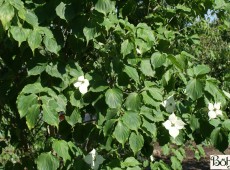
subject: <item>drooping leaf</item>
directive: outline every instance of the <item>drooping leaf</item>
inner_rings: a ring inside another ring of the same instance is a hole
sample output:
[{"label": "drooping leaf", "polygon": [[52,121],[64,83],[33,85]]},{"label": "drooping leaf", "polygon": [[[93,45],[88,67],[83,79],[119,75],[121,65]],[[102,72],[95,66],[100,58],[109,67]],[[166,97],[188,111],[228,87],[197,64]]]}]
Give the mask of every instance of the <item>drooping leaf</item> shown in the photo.
[{"label": "drooping leaf", "polygon": [[42,103],[43,115],[43,120],[50,125],[52,125],[58,127],[59,121],[58,114],[56,110],[56,109],[58,106],[55,100],[51,98],[46,96],[42,96],[41,98],[43,105]]},{"label": "drooping leaf", "polygon": [[67,142],[63,140],[55,140],[52,145],[52,147],[59,157],[63,158],[64,162],[66,162],[66,161],[71,159],[70,155],[69,154],[69,147]]},{"label": "drooping leaf", "polygon": [[37,159],[37,162],[36,160],[38,170],[57,170],[59,166],[59,160],[55,157],[49,152],[47,153],[41,153]]},{"label": "drooping leaf", "polygon": [[210,72],[212,70],[206,65],[197,65],[197,66],[193,68],[195,76],[196,75],[197,76],[206,74]]},{"label": "drooping leaf", "polygon": [[151,137],[155,138],[157,135],[157,129],[155,124],[146,120],[147,119],[142,119],[143,122],[142,127],[143,128],[151,135]]},{"label": "drooping leaf", "polygon": [[143,136],[139,133],[137,134],[133,132],[132,132],[129,138],[129,141],[130,147],[135,155],[137,154],[137,152],[141,150],[144,144],[144,140]]},{"label": "drooping leaf", "polygon": [[25,116],[29,113],[30,113],[28,108],[34,105],[36,106],[38,103],[38,96],[34,94],[29,94],[31,95],[19,95],[17,99],[17,105],[19,113],[21,118]]},{"label": "drooping leaf", "polygon": [[191,99],[195,100],[201,97],[203,93],[203,83],[198,79],[191,79],[188,83],[188,85],[186,87],[186,91],[188,95]]},{"label": "drooping leaf", "polygon": [[123,55],[124,56],[125,56],[131,53],[134,48],[134,47],[133,43],[128,40],[125,40],[121,45],[121,52]]},{"label": "drooping leaf", "polygon": [[121,168],[130,167],[134,167],[140,165],[140,162],[133,157],[130,157],[126,158],[124,162],[122,162],[121,166],[123,167]]},{"label": "drooping leaf", "polygon": [[56,9],[56,13],[61,19],[65,19],[65,14],[66,4],[62,2],[56,7],[55,11]]},{"label": "drooping leaf", "polygon": [[145,59],[141,61],[141,68],[140,69],[144,75],[152,77],[154,76],[154,72],[151,65],[150,60]]},{"label": "drooping leaf", "polygon": [[25,14],[24,14],[26,22],[30,24],[35,27],[38,26],[38,19],[34,12],[30,11],[31,10],[26,10]]},{"label": "drooping leaf", "polygon": [[30,129],[34,128],[36,124],[38,119],[39,119],[39,114],[41,113],[40,106],[38,103],[34,105],[33,105],[28,108],[28,114],[26,116],[26,123],[29,129]]},{"label": "drooping leaf", "polygon": [[141,124],[140,114],[139,116],[138,112],[132,111],[125,111],[125,112],[122,118],[123,123],[131,130],[135,130],[137,133],[139,128]]},{"label": "drooping leaf", "polygon": [[11,26],[10,29],[10,31],[13,37],[17,42],[18,40],[19,46],[20,46],[22,42],[26,41],[30,30],[28,29],[23,28],[21,27],[15,26]]},{"label": "drooping leaf", "polygon": [[103,127],[103,131],[105,136],[106,136],[110,135],[113,129],[113,127],[116,121],[115,119],[110,119],[109,121],[108,119]]},{"label": "drooping leaf", "polygon": [[192,130],[192,131],[196,131],[195,130],[200,128],[200,125],[198,117],[197,119],[195,115],[191,115],[190,122],[190,126]]},{"label": "drooping leaf", "polygon": [[108,0],[98,0],[95,6],[95,10],[96,10],[106,15],[108,13],[114,10],[115,9],[115,5],[114,1]]},{"label": "drooping leaf", "polygon": [[222,106],[223,105],[227,102],[226,101],[224,94],[219,88],[216,83],[208,80],[206,80],[206,82],[204,90],[211,94],[214,98],[215,101],[220,102],[221,102]]},{"label": "drooping leaf", "polygon": [[88,43],[88,42],[96,37],[97,37],[98,33],[97,35],[97,31],[94,24],[93,26],[89,27],[84,27],[83,31],[84,35],[86,37],[87,45]]},{"label": "drooping leaf", "polygon": [[44,71],[45,71],[47,64],[48,63],[37,63],[37,65],[29,70],[28,71],[28,75],[30,76],[35,75],[39,75]]},{"label": "drooping leaf", "polygon": [[176,158],[178,157],[172,156],[170,159],[172,163],[172,165],[171,165],[174,170],[178,170],[183,168],[182,167],[181,162]]},{"label": "drooping leaf", "polygon": [[65,118],[68,123],[73,127],[76,123],[81,123],[82,122],[82,118],[80,113],[78,109],[74,109],[74,110],[70,116],[66,116],[66,118]]},{"label": "drooping leaf", "polygon": [[140,109],[141,103],[141,99],[138,93],[132,92],[134,93],[130,93],[127,98],[125,102],[125,105],[127,110],[131,110],[136,111]]},{"label": "drooping leaf", "polygon": [[3,27],[7,30],[9,28],[11,20],[13,19],[15,12],[14,14],[14,9],[12,5],[7,2],[4,2],[6,3],[2,3],[4,4],[0,6],[0,20],[2,23]]},{"label": "drooping leaf", "polygon": [[163,101],[162,91],[160,89],[152,87],[153,88],[148,88],[148,92],[149,92],[152,98],[158,101]]},{"label": "drooping leaf", "polygon": [[210,138],[212,143],[215,148],[222,152],[226,150],[228,147],[228,138],[227,134],[224,134],[226,133],[222,130],[220,129],[222,128],[218,127],[214,129],[211,134]]},{"label": "drooping leaf", "polygon": [[129,128],[121,121],[118,121],[118,122],[113,133],[114,136],[119,143],[121,143],[124,148],[125,141],[126,142],[127,141],[129,136],[130,132]]},{"label": "drooping leaf", "polygon": [[28,43],[32,51],[34,52],[34,50],[40,46],[42,41],[42,39],[41,35],[38,31],[34,30],[32,32],[31,30],[28,36]]},{"label": "drooping leaf", "polygon": [[44,37],[44,41],[43,41],[47,50],[53,53],[58,54],[58,53],[60,49],[60,48],[57,43],[55,39],[54,38],[50,38],[46,36]]},{"label": "drooping leaf", "polygon": [[124,69],[124,72],[128,74],[127,75],[137,83],[139,83],[139,75],[136,69],[136,68],[126,65]]},{"label": "drooping leaf", "polygon": [[152,54],[151,59],[151,63],[152,65],[155,69],[162,66],[165,62],[166,60],[166,56],[165,55],[160,53],[161,52],[156,52]]},{"label": "drooping leaf", "polygon": [[123,94],[122,94],[121,90],[117,89],[118,88],[114,88],[112,89],[108,89],[105,94],[105,100],[107,105],[111,108],[116,108],[121,107],[122,102],[123,98]]}]

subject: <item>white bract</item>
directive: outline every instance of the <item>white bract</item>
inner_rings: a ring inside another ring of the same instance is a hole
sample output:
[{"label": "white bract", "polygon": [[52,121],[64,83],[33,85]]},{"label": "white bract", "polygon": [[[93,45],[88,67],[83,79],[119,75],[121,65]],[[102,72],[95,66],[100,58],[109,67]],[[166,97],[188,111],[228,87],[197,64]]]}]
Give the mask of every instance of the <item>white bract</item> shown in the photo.
[{"label": "white bract", "polygon": [[168,120],[163,123],[164,127],[168,130],[170,135],[175,139],[179,134],[179,130],[184,128],[185,123],[182,120],[178,119],[178,117],[173,113],[169,116]]},{"label": "white bract", "polygon": [[95,149],[94,148],[87,156],[86,155],[84,159],[86,163],[90,164],[92,169],[95,170],[97,170],[98,169],[100,164],[102,164],[105,159],[100,155],[99,156]]},{"label": "white bract", "polygon": [[75,83],[74,84],[75,87],[78,88],[79,88],[80,93],[84,94],[87,93],[89,84],[89,81],[88,80],[83,77],[85,76],[80,76],[79,78],[78,76],[78,81]]},{"label": "white bract", "polygon": [[208,107],[209,111],[208,113],[209,119],[209,120],[212,119],[216,118],[218,115],[222,115],[222,111],[220,110],[221,104],[222,103],[213,103],[215,104],[209,103]]},{"label": "white bract", "polygon": [[142,54],[141,50],[137,48],[136,47],[137,54]]},{"label": "white bract", "polygon": [[163,101],[162,105],[165,107],[167,112],[172,113],[175,111],[176,105],[173,95],[169,97],[164,101]]}]

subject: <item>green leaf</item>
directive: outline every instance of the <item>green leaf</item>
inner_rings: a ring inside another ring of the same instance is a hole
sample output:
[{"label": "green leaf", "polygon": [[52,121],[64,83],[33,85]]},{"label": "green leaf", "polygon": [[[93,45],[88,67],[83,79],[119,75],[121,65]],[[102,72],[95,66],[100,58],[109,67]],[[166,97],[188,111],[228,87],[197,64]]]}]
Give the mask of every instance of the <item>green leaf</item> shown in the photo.
[{"label": "green leaf", "polygon": [[95,27],[84,27],[83,31],[85,38],[86,36],[87,43],[88,45],[88,42],[96,37],[97,37],[98,33],[97,35],[97,31]]},{"label": "green leaf", "polygon": [[190,120],[190,129],[191,127],[192,131],[196,131],[195,130],[200,128],[200,125],[198,117],[197,119],[195,115],[191,115]]},{"label": "green leaf", "polygon": [[146,59],[143,59],[141,62],[140,70],[141,70],[144,75],[152,77],[154,76],[154,72],[151,65],[150,60]]},{"label": "green leaf", "polygon": [[186,12],[190,12],[191,10],[191,9],[183,5],[179,4],[177,4],[176,8],[182,10]]},{"label": "green leaf", "polygon": [[34,94],[31,94],[26,96],[24,95],[19,95],[17,99],[17,105],[18,111],[20,115],[21,118],[25,116],[29,113],[30,113],[28,108],[34,105],[36,106],[38,103],[38,96]]},{"label": "green leaf", "polygon": [[66,19],[65,16],[66,4],[62,2],[56,7],[55,11],[56,9],[56,13],[60,18],[65,20]]},{"label": "green leaf", "polygon": [[229,99],[230,99],[230,93],[224,90],[223,91],[224,95]]},{"label": "green leaf", "polygon": [[29,29],[25,29],[17,26],[11,26],[10,28],[10,32],[15,40],[18,41],[19,45],[20,46],[22,42],[26,41],[30,30]]},{"label": "green leaf", "polygon": [[25,21],[35,27],[38,26],[38,19],[36,15],[34,14],[35,13],[29,10],[28,10],[24,13],[25,19]]},{"label": "green leaf", "polygon": [[[24,5],[22,1],[20,0],[9,0],[8,2],[18,10],[23,10],[24,9]],[[0,5],[1,7],[1,3],[0,1]]]},{"label": "green leaf", "polygon": [[222,152],[224,152],[228,147],[228,138],[227,134],[222,131],[220,127],[218,127],[214,129],[211,134],[210,138],[212,143],[215,148]]},{"label": "green leaf", "polygon": [[224,94],[219,88],[217,84],[217,83],[207,80],[206,81],[206,82],[204,90],[208,92],[214,97],[215,101],[221,102],[222,106],[223,105],[227,102],[226,101]]},{"label": "green leaf", "polygon": [[37,159],[37,162],[36,160],[38,170],[57,170],[59,166],[59,160],[55,157],[49,152],[47,153],[41,153]]},{"label": "green leaf", "polygon": [[230,131],[230,119],[225,120],[222,124],[222,126],[225,130],[226,129]]},{"label": "green leaf", "polygon": [[151,63],[152,65],[155,69],[162,66],[165,62],[166,60],[166,56],[165,55],[160,53],[161,52],[156,52],[152,54],[151,59]]},{"label": "green leaf", "polygon": [[180,161],[174,156],[170,156],[172,157],[170,159],[172,163],[171,167],[175,170],[182,170],[182,166]]},{"label": "green leaf", "polygon": [[57,43],[55,39],[54,38],[50,38],[46,36],[45,36],[43,41],[47,50],[53,53],[58,54],[58,52],[60,49],[60,48]]},{"label": "green leaf", "polygon": [[28,71],[28,75],[30,76],[35,75],[39,75],[44,71],[45,71],[47,64],[48,63],[37,63],[37,65],[31,69],[29,70]]},{"label": "green leaf", "polygon": [[11,20],[13,19],[15,12],[14,14],[14,9],[12,5],[6,2],[4,3],[2,3],[4,4],[0,6],[0,20],[2,23],[3,27],[7,30],[9,28]]},{"label": "green leaf", "polygon": [[113,129],[113,127],[115,123],[117,120],[115,119],[110,119],[109,121],[108,119],[103,127],[103,130],[104,136],[107,136],[111,134]]},{"label": "green leaf", "polygon": [[66,110],[67,100],[65,96],[61,94],[59,95],[55,98],[57,102],[58,107],[56,109],[57,112],[61,112],[61,111],[65,112]]},{"label": "green leaf", "polygon": [[184,157],[181,152],[177,149],[178,150],[173,149],[173,153],[181,163],[183,161]]},{"label": "green leaf", "polygon": [[148,88],[148,92],[149,92],[152,98],[158,101],[163,101],[163,96],[162,95],[163,93],[160,89],[156,88],[151,87],[153,88]]},{"label": "green leaf", "polygon": [[155,100],[153,98],[149,93],[146,92],[148,91],[143,91],[142,93],[143,101],[146,105],[155,106],[153,107],[158,107],[159,105],[159,103]]},{"label": "green leaf", "polygon": [[56,109],[58,106],[55,100],[46,96],[42,96],[41,98],[43,105],[42,104],[43,114],[43,120],[50,125],[52,125],[58,127],[59,121],[58,114],[56,110]]},{"label": "green leaf", "polygon": [[114,89],[108,89],[105,94],[105,100],[107,105],[111,108],[117,108],[121,107],[122,102],[123,98],[123,96],[122,91],[116,88],[112,88]]},{"label": "green leaf", "polygon": [[75,13],[74,9],[71,4],[66,4],[62,2],[56,7],[55,11],[56,9],[56,14],[62,19],[67,20],[65,21],[70,20],[73,18],[74,18],[76,13]]},{"label": "green leaf", "polygon": [[129,128],[121,121],[118,121],[118,122],[113,133],[114,136],[119,143],[121,143],[124,148],[125,141],[126,142],[127,141],[129,136],[130,132]]},{"label": "green leaf", "polygon": [[142,121],[143,121],[142,128],[144,128],[146,131],[147,129],[147,132],[152,136],[150,137],[155,138],[157,135],[157,129],[155,123],[151,123],[143,118]]},{"label": "green leaf", "polygon": [[30,32],[28,36],[28,43],[32,51],[34,52],[35,49],[39,47],[42,41],[42,39],[41,35],[38,31],[34,30]]},{"label": "green leaf", "polygon": [[123,168],[128,167],[132,167],[140,165],[140,162],[133,157],[129,157],[127,158],[126,158],[124,162],[121,163],[121,167]]},{"label": "green leaf", "polygon": [[37,93],[35,94],[42,92],[44,92],[45,91],[43,86],[39,83],[35,83],[31,84],[27,84],[22,90],[21,93],[26,93],[24,94],[33,93]]},{"label": "green leaf", "polygon": [[140,114],[139,116],[138,112],[130,111],[125,111],[124,116],[123,114],[122,120],[127,127],[131,130],[135,130],[137,133],[139,128],[141,124]]},{"label": "green leaf", "polygon": [[186,92],[191,99],[194,100],[198,99],[199,98],[203,95],[203,83],[198,79],[193,79],[189,81],[187,86],[186,87]]},{"label": "green leaf", "polygon": [[176,58],[176,57],[172,55],[168,55],[167,57],[171,62],[171,63],[177,67],[178,69],[183,70],[184,68],[184,63]]},{"label": "green leaf", "polygon": [[59,157],[62,157],[65,163],[67,160],[71,160],[71,158],[69,154],[69,147],[67,142],[63,140],[55,140],[52,145],[52,147]]},{"label": "green leaf", "polygon": [[129,138],[129,141],[130,147],[135,155],[137,154],[137,152],[141,150],[144,144],[144,140],[143,136],[139,133],[137,134],[133,132],[132,132]]},{"label": "green leaf", "polygon": [[106,15],[107,13],[112,12],[115,8],[115,3],[114,1],[106,0],[98,0],[96,4],[95,5],[95,10],[97,10],[97,11],[102,13]]},{"label": "green leaf", "polygon": [[41,114],[40,107],[40,106],[37,102],[37,104],[30,106],[28,110],[28,114],[26,116],[26,123],[29,129],[30,129],[34,128],[36,124],[39,117],[40,112]]},{"label": "green leaf", "polygon": [[123,55],[124,56],[125,56],[131,53],[134,48],[134,46],[132,42],[129,42],[129,40],[124,40],[126,41],[122,42],[121,47],[121,52]]},{"label": "green leaf", "polygon": [[66,116],[66,118],[65,118],[68,123],[73,127],[76,123],[81,123],[82,122],[82,118],[80,113],[78,109],[76,107],[70,116]]},{"label": "green leaf", "polygon": [[204,65],[197,65],[197,66],[193,68],[195,76],[196,75],[197,76],[206,74],[210,72],[212,70],[208,67],[210,66]]},{"label": "green leaf", "polygon": [[132,92],[134,93],[130,93],[127,98],[125,102],[125,105],[127,110],[131,110],[136,111],[140,109],[141,105],[141,99],[138,93]]},{"label": "green leaf", "polygon": [[136,68],[125,65],[124,72],[128,74],[127,75],[135,81],[135,82],[139,83],[139,76],[137,71]]}]

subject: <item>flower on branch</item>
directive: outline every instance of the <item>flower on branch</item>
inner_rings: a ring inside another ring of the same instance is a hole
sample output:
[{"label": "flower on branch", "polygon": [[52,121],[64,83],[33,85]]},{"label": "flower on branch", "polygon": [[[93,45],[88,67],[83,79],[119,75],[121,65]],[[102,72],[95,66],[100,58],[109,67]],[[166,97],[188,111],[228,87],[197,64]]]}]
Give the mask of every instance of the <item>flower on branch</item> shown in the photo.
[{"label": "flower on branch", "polygon": [[89,81],[88,80],[83,77],[85,76],[80,76],[79,78],[78,76],[78,81],[75,83],[74,84],[75,87],[78,88],[79,88],[80,93],[84,94],[87,93],[89,84]]},{"label": "flower on branch", "polygon": [[93,149],[87,156],[86,155],[84,159],[86,163],[90,164],[92,169],[95,170],[96,170],[100,167],[98,166],[104,162],[104,158],[100,155],[99,156],[95,149]]},{"label": "flower on branch", "polygon": [[175,139],[179,134],[179,130],[184,128],[185,123],[182,120],[178,119],[178,117],[173,113],[169,116],[168,120],[163,123],[164,127],[168,130],[170,135]]},{"label": "flower on branch", "polygon": [[176,105],[173,95],[169,97],[164,101],[163,101],[162,105],[165,107],[167,112],[172,113],[175,111]]},{"label": "flower on branch", "polygon": [[212,119],[216,118],[218,115],[222,115],[222,111],[220,109],[221,105],[220,101],[219,103],[213,103],[215,104],[209,103],[208,107],[209,111],[208,113],[209,119],[209,120]]}]

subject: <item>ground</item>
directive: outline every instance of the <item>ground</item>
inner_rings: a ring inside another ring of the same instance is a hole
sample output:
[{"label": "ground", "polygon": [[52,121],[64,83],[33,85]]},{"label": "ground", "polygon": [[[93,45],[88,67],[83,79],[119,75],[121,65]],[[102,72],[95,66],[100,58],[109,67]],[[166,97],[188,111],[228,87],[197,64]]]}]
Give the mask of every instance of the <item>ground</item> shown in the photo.
[{"label": "ground", "polygon": [[[210,146],[211,147],[204,147],[204,151],[205,151],[206,155],[205,157],[198,160],[194,157],[194,152],[192,150],[188,149],[186,149],[186,157],[183,162],[182,164],[183,168],[183,170],[209,170],[210,168],[210,155],[224,155],[222,154],[230,155],[230,147],[223,153],[222,153]],[[160,147],[155,147],[158,148],[154,151],[158,158],[159,159],[163,159],[166,163],[170,164],[170,158],[165,157],[161,156],[160,149]]]}]

